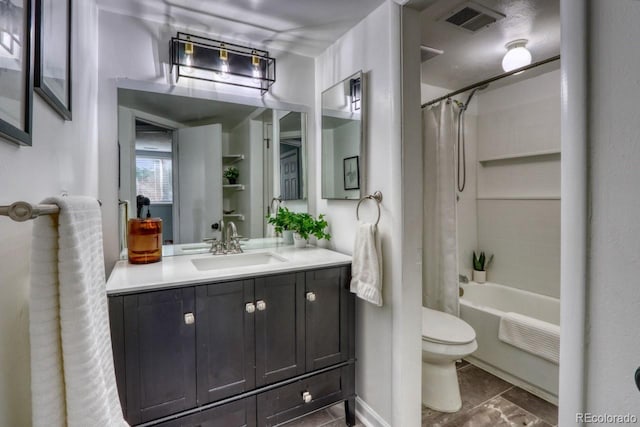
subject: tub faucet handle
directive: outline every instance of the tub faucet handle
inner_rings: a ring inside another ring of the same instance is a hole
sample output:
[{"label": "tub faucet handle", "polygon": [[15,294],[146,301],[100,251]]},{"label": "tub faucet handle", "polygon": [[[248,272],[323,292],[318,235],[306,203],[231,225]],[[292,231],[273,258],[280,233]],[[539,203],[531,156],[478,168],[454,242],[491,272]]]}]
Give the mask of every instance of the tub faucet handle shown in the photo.
[{"label": "tub faucet handle", "polygon": [[469,283],[469,280],[467,276],[459,274],[459,282],[465,284]]}]

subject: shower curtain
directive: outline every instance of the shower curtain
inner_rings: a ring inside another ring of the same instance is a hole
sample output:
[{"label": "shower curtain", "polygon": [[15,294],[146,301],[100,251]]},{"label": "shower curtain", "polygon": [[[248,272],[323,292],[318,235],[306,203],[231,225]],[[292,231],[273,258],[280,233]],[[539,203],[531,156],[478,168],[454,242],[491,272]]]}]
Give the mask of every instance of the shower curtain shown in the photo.
[{"label": "shower curtain", "polygon": [[455,315],[459,314],[458,294],[459,290],[458,275],[457,244],[456,184],[455,157],[456,127],[457,116],[454,103],[447,101],[423,110],[423,163],[424,167],[423,180],[424,184],[423,287],[423,306]]}]

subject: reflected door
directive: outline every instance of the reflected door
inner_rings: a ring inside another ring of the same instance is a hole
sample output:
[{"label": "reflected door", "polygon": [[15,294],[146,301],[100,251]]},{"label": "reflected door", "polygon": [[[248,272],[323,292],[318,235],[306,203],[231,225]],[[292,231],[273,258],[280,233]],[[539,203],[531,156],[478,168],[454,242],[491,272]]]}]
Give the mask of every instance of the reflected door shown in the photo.
[{"label": "reflected door", "polygon": [[179,243],[190,243],[202,241],[203,238],[211,236],[211,224],[219,222],[222,217],[222,127],[218,124],[195,127],[183,128],[178,130],[177,154],[178,162],[178,195],[177,212],[173,212],[180,217]]},{"label": "reflected door", "polygon": [[296,148],[284,153],[281,153],[280,164],[280,170],[281,174],[280,179],[281,196],[282,200],[296,200],[300,198],[299,191],[300,184],[299,177],[299,149]]}]

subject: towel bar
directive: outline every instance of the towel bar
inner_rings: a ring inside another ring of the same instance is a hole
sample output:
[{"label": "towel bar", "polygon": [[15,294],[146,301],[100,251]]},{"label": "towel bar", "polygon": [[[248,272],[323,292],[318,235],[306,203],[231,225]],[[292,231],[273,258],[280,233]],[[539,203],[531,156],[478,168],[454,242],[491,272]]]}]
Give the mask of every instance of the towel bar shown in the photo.
[{"label": "towel bar", "polygon": [[[18,201],[8,205],[0,206],[0,216],[8,216],[15,221],[22,222],[35,218],[41,215],[49,215],[59,213],[60,207],[54,204],[43,204],[33,205],[24,201]],[[102,204],[100,200],[97,200],[101,207]]]}]

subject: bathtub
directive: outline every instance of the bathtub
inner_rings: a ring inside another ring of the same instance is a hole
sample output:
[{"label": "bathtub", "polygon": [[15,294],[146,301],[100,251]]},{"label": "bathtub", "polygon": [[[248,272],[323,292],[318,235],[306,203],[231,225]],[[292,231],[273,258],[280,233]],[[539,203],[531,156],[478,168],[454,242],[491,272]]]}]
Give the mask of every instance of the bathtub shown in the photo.
[{"label": "bathtub", "polygon": [[471,282],[460,285],[464,292],[460,302],[460,316],[475,329],[477,337],[478,350],[466,359],[471,363],[552,403],[557,404],[559,366],[554,363],[498,340],[500,317],[507,312],[514,312],[557,325],[560,323],[560,303],[559,299],[492,283],[479,284]]}]

